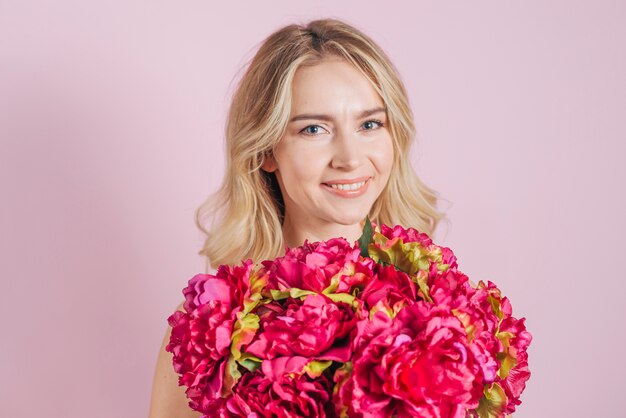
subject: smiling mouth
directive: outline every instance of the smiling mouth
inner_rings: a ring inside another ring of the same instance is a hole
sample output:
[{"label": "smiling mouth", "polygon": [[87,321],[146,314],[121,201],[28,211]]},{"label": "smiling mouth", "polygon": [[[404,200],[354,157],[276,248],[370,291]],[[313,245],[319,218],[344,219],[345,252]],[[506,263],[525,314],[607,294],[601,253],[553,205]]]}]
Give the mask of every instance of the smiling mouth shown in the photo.
[{"label": "smiling mouth", "polygon": [[338,183],[334,184],[330,184],[324,183],[326,185],[338,190],[357,190],[364,186],[367,181],[366,179],[366,181],[362,181],[353,183],[339,184]]},{"label": "smiling mouth", "polygon": [[337,196],[344,197],[356,197],[360,196],[366,192],[368,188],[371,178],[366,178],[368,179],[350,183],[342,183],[334,182],[330,184],[328,183],[322,183],[323,188],[333,194]]}]

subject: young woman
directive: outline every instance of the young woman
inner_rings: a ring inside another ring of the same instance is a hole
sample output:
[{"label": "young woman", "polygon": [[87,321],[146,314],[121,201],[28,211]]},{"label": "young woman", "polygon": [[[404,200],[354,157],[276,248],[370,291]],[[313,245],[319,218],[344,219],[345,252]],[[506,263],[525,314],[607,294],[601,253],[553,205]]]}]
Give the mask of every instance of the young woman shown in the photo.
[{"label": "young woman", "polygon": [[[237,264],[249,258],[258,261],[283,255],[286,248],[341,236],[353,243],[359,238],[366,215],[375,223],[400,224],[431,234],[443,215],[436,208],[437,194],[418,179],[408,159],[409,151],[414,135],[414,124],[405,89],[395,69],[383,51],[367,36],[350,25],[335,19],[322,19],[304,25],[288,25],[268,37],[253,58],[234,95],[228,117],[226,133],[228,162],[223,187],[197,210],[196,223],[208,235],[201,254],[207,257],[207,269],[222,264]],[[164,350],[170,336],[168,328],[158,359],[153,388],[150,417],[199,417],[198,413],[189,409],[184,387],[178,387],[178,377],[173,369],[171,355]]]}]

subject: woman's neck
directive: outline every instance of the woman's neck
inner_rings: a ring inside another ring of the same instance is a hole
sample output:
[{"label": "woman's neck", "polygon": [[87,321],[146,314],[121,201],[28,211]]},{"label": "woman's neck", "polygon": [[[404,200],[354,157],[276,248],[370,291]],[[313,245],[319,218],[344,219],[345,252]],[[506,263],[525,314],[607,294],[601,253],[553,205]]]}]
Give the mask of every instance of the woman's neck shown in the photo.
[{"label": "woman's neck", "polygon": [[301,246],[306,239],[310,242],[325,241],[332,238],[343,237],[351,244],[360,238],[365,220],[354,224],[346,225],[335,223],[315,224],[308,222],[298,222],[297,225],[288,217],[286,217],[282,228],[284,244],[290,248]]}]

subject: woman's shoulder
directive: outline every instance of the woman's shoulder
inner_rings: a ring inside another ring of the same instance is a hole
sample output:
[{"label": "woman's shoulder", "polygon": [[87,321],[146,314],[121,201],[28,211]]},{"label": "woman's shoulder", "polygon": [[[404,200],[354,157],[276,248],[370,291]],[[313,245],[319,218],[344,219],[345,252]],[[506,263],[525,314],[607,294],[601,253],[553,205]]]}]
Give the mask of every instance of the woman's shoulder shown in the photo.
[{"label": "woman's shoulder", "polygon": [[[175,372],[172,365],[172,355],[165,349],[170,339],[171,331],[171,327],[167,326],[160,350],[157,358],[157,362],[154,374],[149,418],[165,418],[173,416],[189,418],[196,418],[201,415],[188,407],[188,400],[185,394],[185,388],[178,384],[178,376]],[[175,309],[179,311],[184,311],[184,300]]]}]

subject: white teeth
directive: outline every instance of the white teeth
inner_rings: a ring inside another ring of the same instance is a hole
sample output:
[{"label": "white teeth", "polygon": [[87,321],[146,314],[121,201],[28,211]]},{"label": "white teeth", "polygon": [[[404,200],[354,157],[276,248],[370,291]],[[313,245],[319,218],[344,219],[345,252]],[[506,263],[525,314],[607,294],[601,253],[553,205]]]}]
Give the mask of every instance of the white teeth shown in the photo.
[{"label": "white teeth", "polygon": [[349,184],[331,184],[330,186],[335,189],[344,190],[356,190],[362,187],[362,186],[367,182],[363,181],[361,182]]}]

